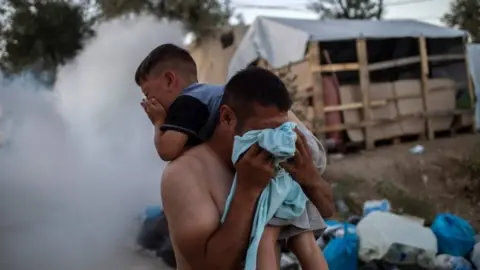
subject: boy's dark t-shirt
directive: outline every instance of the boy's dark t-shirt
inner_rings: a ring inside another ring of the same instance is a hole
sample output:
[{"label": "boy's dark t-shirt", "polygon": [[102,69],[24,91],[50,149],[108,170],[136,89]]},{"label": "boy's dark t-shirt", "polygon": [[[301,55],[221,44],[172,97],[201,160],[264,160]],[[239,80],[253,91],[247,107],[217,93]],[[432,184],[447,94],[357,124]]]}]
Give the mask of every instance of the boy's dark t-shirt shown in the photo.
[{"label": "boy's dark t-shirt", "polygon": [[189,137],[187,145],[191,146],[206,141],[212,134],[215,128],[219,109],[223,95],[224,90],[224,86],[220,85],[214,85],[197,83],[191,85],[183,90],[182,94],[174,101],[168,110],[164,125],[159,128],[163,131],[172,130],[187,134]]}]

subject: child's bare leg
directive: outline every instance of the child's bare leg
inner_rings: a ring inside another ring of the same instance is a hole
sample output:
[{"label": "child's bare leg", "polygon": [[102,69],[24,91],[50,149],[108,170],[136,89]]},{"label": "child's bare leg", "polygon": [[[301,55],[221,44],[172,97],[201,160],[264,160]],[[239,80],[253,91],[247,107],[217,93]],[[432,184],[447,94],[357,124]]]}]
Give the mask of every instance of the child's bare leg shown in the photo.
[{"label": "child's bare leg", "polygon": [[321,250],[317,244],[314,235],[312,231],[307,231],[300,234],[294,236],[288,239],[287,245],[291,252],[293,252],[299,261],[302,270],[328,270],[328,266]]},{"label": "child's bare leg", "polygon": [[259,246],[257,254],[257,270],[276,270],[280,269],[277,253],[277,241],[280,231],[281,227],[275,226],[271,226],[267,225],[263,233]]}]

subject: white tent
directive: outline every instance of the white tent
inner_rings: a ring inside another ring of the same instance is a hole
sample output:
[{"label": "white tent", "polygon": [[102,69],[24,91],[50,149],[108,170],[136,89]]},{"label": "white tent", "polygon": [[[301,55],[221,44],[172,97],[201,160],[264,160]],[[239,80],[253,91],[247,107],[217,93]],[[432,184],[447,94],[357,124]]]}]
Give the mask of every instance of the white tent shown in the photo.
[{"label": "white tent", "polygon": [[469,62],[469,71],[472,77],[473,82],[475,91],[477,98],[475,118],[476,118],[476,126],[477,130],[480,130],[480,44],[469,44],[467,47],[468,58]]},{"label": "white tent", "polygon": [[412,20],[385,20],[381,21],[359,20],[316,20],[258,17],[248,30],[230,62],[228,72],[228,79],[240,69],[244,68],[256,59],[261,58],[267,60],[270,65],[275,68],[284,66],[291,62],[295,62],[304,59],[305,52],[309,41],[332,41],[356,39],[360,37],[371,39],[403,38],[410,37],[443,38],[454,38],[466,35],[463,31],[447,28]]}]

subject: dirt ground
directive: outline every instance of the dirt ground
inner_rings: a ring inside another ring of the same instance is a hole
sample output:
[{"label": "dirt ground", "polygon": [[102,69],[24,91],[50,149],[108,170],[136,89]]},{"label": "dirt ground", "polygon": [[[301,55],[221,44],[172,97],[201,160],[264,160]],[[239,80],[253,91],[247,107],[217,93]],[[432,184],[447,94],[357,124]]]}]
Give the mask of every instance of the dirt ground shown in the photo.
[{"label": "dirt ground", "polygon": [[[364,200],[388,198],[394,211],[424,218],[428,225],[438,212],[451,212],[469,220],[476,229],[480,230],[480,135],[470,135],[460,135],[456,137],[389,146],[383,146],[371,151],[364,151],[354,154],[348,154],[340,158],[330,157],[330,163],[323,177],[334,183],[337,198],[341,198],[350,209],[350,213],[361,213]],[[413,154],[408,150],[418,144],[424,146],[424,152],[420,154]]]}]

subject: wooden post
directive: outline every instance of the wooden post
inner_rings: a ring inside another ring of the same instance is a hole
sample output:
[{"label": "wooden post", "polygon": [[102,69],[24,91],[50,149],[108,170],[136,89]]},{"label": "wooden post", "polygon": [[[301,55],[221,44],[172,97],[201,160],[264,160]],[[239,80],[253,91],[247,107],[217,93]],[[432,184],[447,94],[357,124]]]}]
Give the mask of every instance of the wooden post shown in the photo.
[{"label": "wooden post", "polygon": [[359,72],[360,86],[362,94],[363,112],[363,119],[366,124],[364,129],[365,145],[365,149],[369,150],[374,148],[374,139],[372,129],[372,114],[370,106],[369,95],[370,82],[369,77],[368,63],[368,59],[366,41],[364,38],[361,38],[356,41],[357,58],[359,63]]},{"label": "wooden post", "polygon": [[429,140],[434,140],[434,131],[432,125],[431,120],[428,114],[429,109],[428,108],[428,78],[429,70],[428,55],[426,41],[425,37],[421,36],[418,40],[419,44],[419,48],[421,63],[421,89],[422,95],[423,111],[425,119],[425,126],[426,130],[425,130]]},{"label": "wooden post", "polygon": [[[473,119],[472,130],[475,134],[476,131],[475,118],[475,100],[474,85],[473,80],[471,76],[469,65],[469,60],[467,48],[467,40],[468,39],[464,38],[464,49],[465,61],[466,69],[467,83],[468,91],[470,102],[470,107],[473,111]],[[464,118],[464,115],[459,116]]]},{"label": "wooden post", "polygon": [[312,126],[314,130],[312,131],[319,139],[323,140],[326,136],[321,130],[325,127],[324,102],[323,95],[323,91],[322,76],[320,66],[321,66],[320,49],[320,44],[316,41],[311,41],[309,45],[308,52],[308,56],[310,68],[312,75],[312,81],[313,93],[312,98],[313,100],[314,114]]},{"label": "wooden post", "polygon": [[468,86],[468,93],[469,95],[471,108],[474,109],[475,107],[475,101],[474,86],[472,78],[470,72],[469,64],[469,60],[467,48],[467,43],[465,38],[464,41],[464,52],[465,58],[466,71]]}]

